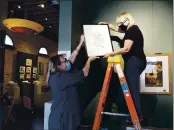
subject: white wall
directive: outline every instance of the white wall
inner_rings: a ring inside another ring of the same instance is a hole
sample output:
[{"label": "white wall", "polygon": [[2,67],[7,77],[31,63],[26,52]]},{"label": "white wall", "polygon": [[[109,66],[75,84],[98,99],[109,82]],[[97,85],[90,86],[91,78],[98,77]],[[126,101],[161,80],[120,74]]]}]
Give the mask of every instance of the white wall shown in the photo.
[{"label": "white wall", "polygon": [[152,0],[144,1],[134,1],[130,0],[132,1],[122,1],[118,2],[116,1],[108,3],[100,12],[100,13],[96,19],[94,20],[96,23],[100,21],[104,21],[115,24],[116,15],[117,16],[121,13],[126,11],[130,13],[134,18],[136,22],[137,26],[138,24],[143,33],[145,42],[145,52],[148,53],[157,53],[172,52],[172,38],[173,26],[172,15],[173,17],[171,4],[167,1],[150,1]]}]

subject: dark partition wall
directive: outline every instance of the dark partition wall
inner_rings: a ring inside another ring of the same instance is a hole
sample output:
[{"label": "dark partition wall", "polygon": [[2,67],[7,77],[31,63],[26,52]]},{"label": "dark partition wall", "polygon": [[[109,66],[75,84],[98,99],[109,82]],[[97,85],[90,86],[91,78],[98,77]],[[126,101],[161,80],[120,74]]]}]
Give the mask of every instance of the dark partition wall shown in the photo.
[{"label": "dark partition wall", "polygon": [[17,56],[16,71],[16,82],[17,80],[19,84],[20,83],[24,80],[29,80],[27,81],[31,82],[37,79],[37,66],[38,56],[36,55],[26,53],[22,52],[17,52]]},{"label": "dark partition wall", "polygon": [[2,98],[2,91],[3,87],[4,75],[4,63],[5,49],[4,48],[0,48],[0,130],[2,130],[2,128],[3,122],[2,124],[3,120],[3,105],[1,101],[3,100],[1,100]]},{"label": "dark partition wall", "polygon": [[22,91],[23,93],[22,81],[26,81],[26,80],[30,82],[32,84],[34,80],[37,80],[37,66],[38,56],[36,55],[26,53],[22,52],[17,52],[16,61],[17,61],[16,64],[16,71],[15,78],[18,83],[20,87],[21,96],[23,96]]},{"label": "dark partition wall", "polygon": [[5,49],[4,48],[0,48],[0,90],[1,94],[0,92],[1,95],[2,93],[1,89],[2,91],[2,87],[4,79],[4,63]]}]

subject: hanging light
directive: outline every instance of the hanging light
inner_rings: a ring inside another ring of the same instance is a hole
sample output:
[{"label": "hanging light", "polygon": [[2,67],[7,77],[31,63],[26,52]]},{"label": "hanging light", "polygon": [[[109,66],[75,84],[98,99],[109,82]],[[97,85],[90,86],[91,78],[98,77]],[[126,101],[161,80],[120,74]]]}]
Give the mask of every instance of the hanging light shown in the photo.
[{"label": "hanging light", "polygon": [[10,30],[14,32],[29,33],[39,33],[43,31],[44,29],[44,27],[38,23],[28,20],[24,19],[14,18],[11,18],[3,20],[3,24]]},{"label": "hanging light", "polygon": [[39,54],[48,55],[48,53],[46,49],[47,48],[41,47],[39,51]]}]

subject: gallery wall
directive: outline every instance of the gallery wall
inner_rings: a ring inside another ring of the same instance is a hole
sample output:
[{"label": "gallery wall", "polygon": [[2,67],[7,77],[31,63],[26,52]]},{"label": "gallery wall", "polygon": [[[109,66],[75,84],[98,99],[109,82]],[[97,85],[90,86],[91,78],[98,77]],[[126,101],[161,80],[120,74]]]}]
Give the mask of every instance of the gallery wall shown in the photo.
[{"label": "gallery wall", "polygon": [[[6,49],[5,52],[5,58],[4,75],[4,84],[5,86],[9,83],[7,82],[15,79],[15,69],[16,61],[15,63],[17,51],[23,52],[25,53],[37,55],[41,47],[45,47],[47,49],[49,57],[50,56],[52,56],[56,54],[57,52],[57,47],[56,43],[42,36],[36,35],[38,36],[32,35],[28,35],[15,33],[8,31],[8,34],[12,39],[14,43],[15,48],[14,50]],[[40,60],[40,58],[38,58],[38,63]],[[47,58],[43,58],[46,60],[47,60]],[[42,76],[41,79],[42,81]]]},{"label": "gallery wall", "polygon": [[[83,1],[83,11],[86,11],[79,18],[83,18],[83,23],[92,23],[96,24],[100,21],[104,21],[110,23],[115,23],[116,16],[117,16],[121,13],[126,11],[130,13],[134,18],[137,24],[143,32],[145,41],[145,53],[149,54],[150,53],[172,53],[172,49],[173,21],[173,12],[172,14],[173,9],[173,5],[172,1],[162,0],[158,1],[154,0],[142,1],[134,1],[118,0],[120,1],[112,0],[107,1],[101,0],[100,3],[96,1],[97,2],[91,1]],[[154,113],[151,113],[152,119],[151,123],[153,126],[165,128],[172,128],[173,124],[173,95],[142,95],[142,106],[152,105],[154,109]],[[98,95],[88,106],[85,113],[85,118],[90,118],[94,117],[96,108],[98,101]],[[76,31],[76,38],[78,33],[80,34],[80,30]],[[116,48],[118,47],[117,43],[113,42]],[[111,32],[112,35],[115,35],[115,33]],[[81,26],[79,21],[79,26]],[[119,35],[122,37],[124,35]]]}]

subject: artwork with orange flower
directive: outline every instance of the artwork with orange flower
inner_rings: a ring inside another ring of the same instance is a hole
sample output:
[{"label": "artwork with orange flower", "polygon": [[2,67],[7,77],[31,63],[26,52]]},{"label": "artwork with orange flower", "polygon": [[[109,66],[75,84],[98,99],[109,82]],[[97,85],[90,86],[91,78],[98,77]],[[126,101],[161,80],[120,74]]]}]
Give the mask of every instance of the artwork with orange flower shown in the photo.
[{"label": "artwork with orange flower", "polygon": [[172,86],[171,82],[172,78],[171,73],[171,54],[169,53],[164,54],[160,53],[158,54],[152,54],[146,55],[146,59],[147,63],[145,70],[142,73],[140,77],[140,92],[143,94],[172,94]]},{"label": "artwork with orange flower", "polygon": [[151,62],[147,62],[147,65],[145,75],[145,86],[148,87],[163,87],[163,70],[162,61],[153,62],[149,61]]}]

